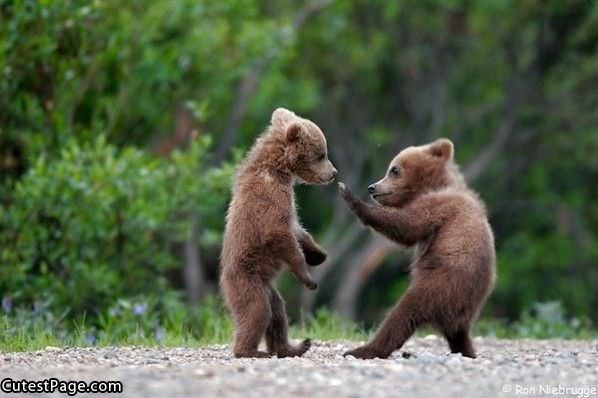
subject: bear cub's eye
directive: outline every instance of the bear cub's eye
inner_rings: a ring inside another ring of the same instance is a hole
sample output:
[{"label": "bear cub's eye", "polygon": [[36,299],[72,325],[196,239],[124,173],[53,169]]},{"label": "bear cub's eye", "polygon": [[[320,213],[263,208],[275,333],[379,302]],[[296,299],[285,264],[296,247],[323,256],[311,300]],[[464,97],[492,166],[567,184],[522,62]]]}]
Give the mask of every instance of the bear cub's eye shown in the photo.
[{"label": "bear cub's eye", "polygon": [[317,157],[317,160],[320,161],[322,161],[326,159],[326,155],[325,153],[321,153],[323,154],[319,154]]},{"label": "bear cub's eye", "polygon": [[399,169],[395,166],[394,166],[389,170],[389,174],[396,177],[397,176],[399,175]]}]

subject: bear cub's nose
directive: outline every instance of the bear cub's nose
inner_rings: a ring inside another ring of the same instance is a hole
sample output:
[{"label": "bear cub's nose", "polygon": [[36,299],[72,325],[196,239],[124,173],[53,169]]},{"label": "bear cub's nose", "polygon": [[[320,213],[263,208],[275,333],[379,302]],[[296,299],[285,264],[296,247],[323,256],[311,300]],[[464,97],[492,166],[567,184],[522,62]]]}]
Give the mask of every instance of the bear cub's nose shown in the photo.
[{"label": "bear cub's nose", "polygon": [[374,193],[376,191],[376,187],[375,184],[371,184],[373,185],[369,185],[368,190],[369,193]]}]

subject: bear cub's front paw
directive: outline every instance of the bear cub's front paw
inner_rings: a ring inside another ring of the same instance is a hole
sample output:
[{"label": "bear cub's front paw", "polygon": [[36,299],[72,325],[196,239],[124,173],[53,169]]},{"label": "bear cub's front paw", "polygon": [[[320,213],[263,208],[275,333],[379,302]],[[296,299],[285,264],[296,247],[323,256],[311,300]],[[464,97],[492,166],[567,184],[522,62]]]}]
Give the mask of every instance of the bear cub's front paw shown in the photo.
[{"label": "bear cub's front paw", "polygon": [[316,266],[321,264],[327,259],[327,255],[324,251],[317,248],[305,248],[304,253],[305,259],[307,264],[311,266]]},{"label": "bear cub's front paw", "polygon": [[353,195],[351,191],[347,188],[345,184],[339,181],[338,186],[338,190],[341,196],[350,206],[352,208],[355,210],[361,205],[361,201]]},{"label": "bear cub's front paw", "polygon": [[316,290],[318,286],[318,285],[311,277],[307,277],[303,279],[302,282],[309,290]]}]

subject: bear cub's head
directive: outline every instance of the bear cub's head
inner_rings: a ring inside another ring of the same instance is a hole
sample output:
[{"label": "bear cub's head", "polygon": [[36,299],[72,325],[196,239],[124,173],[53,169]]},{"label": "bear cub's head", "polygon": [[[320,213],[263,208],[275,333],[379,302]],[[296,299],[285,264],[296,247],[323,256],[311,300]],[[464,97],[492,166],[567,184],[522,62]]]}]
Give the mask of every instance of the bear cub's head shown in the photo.
[{"label": "bear cub's head", "polygon": [[372,198],[384,206],[401,207],[408,203],[420,195],[428,192],[441,189],[457,183],[463,180],[453,162],[454,147],[451,141],[443,137],[433,142],[425,145],[408,147],[400,152],[391,162],[383,179],[369,186],[368,191]]},{"label": "bear cub's head", "polygon": [[300,182],[311,184],[324,184],[329,183],[335,178],[337,171],[328,158],[327,144],[326,139],[320,128],[314,123],[307,119],[301,118],[294,113],[284,108],[278,108],[273,113],[271,119],[271,125],[277,135],[281,134],[284,141],[284,156],[287,167]]}]

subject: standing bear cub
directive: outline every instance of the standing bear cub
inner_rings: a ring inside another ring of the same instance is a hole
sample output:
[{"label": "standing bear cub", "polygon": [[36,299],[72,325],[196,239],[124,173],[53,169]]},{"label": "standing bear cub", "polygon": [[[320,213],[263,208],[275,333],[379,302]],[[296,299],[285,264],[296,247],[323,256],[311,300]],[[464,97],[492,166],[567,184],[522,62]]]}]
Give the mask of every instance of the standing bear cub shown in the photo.
[{"label": "standing bear cub", "polygon": [[[274,285],[274,279],[284,264],[309,289],[316,289],[317,285],[310,276],[306,263],[313,266],[321,264],[326,258],[325,252],[301,226],[297,216],[293,186],[295,182],[304,182],[308,184],[324,184],[332,181],[338,172],[328,159],[326,140],[321,130],[313,122],[299,117],[289,110],[279,108],[273,112],[270,126],[257,140],[238,170],[233,184],[232,199],[228,211],[221,258],[221,288],[235,326],[234,356],[239,357],[301,356],[310,348],[311,342],[307,338],[298,346],[291,345],[288,340],[288,324],[283,300]],[[258,345],[265,334],[268,352],[258,351]]]},{"label": "standing bear cub", "polygon": [[393,159],[384,178],[368,187],[368,191],[377,204],[367,204],[356,198],[340,183],[339,189],[342,196],[363,223],[399,244],[415,247],[414,261],[411,266],[411,283],[399,302],[387,317],[372,340],[366,344],[344,354],[362,358],[385,358],[401,347],[420,325],[428,324],[438,329],[447,340],[451,351],[472,358],[476,356],[470,335],[470,329],[494,284],[495,276],[495,255],[494,240],[484,205],[476,193],[469,189],[453,160],[454,146],[448,139],[439,139],[428,145],[406,148]]}]

